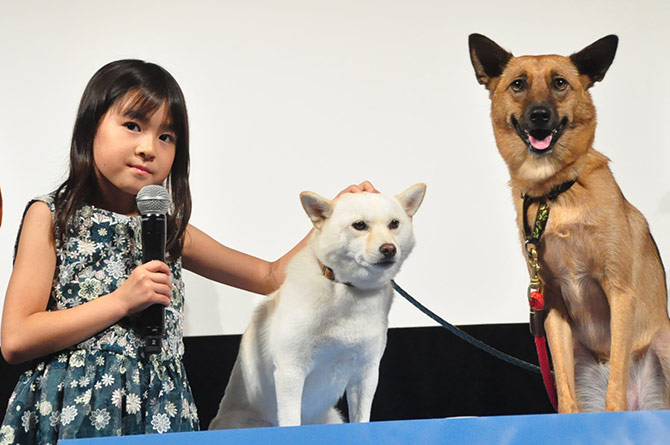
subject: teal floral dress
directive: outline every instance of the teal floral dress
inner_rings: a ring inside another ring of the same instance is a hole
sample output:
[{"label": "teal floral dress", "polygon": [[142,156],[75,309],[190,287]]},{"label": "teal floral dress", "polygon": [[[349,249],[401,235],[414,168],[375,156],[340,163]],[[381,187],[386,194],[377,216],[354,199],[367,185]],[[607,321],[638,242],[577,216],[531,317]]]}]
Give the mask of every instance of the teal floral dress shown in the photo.
[{"label": "teal floral dress", "polygon": [[[136,320],[126,318],[77,345],[42,359],[21,376],[10,398],[0,433],[0,444],[56,444],[59,439],[71,438],[185,431],[198,430],[197,412],[181,358],[183,354],[183,290],[181,259],[168,263],[172,272],[173,287],[170,306],[166,310],[165,331],[161,353],[145,354]],[[116,290],[141,261],[141,217],[130,217],[84,204],[75,217],[77,232],[57,246],[57,263],[47,310],[53,311],[74,307]],[[35,198],[46,203],[54,214],[53,195]]]}]

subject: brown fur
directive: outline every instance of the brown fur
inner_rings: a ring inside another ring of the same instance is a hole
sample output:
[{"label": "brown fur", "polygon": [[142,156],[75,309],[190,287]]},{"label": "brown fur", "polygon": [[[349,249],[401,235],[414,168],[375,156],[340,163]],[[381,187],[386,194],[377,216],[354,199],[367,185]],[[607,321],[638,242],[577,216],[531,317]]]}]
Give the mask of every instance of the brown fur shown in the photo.
[{"label": "brown fur", "polygon": [[[609,362],[609,380],[605,400],[606,410],[627,410],[627,381],[632,362],[647,350],[654,339],[653,349],[666,373],[670,370],[670,341],[665,274],[658,250],[642,214],[625,199],[608,166],[608,158],[592,148],[596,124],[596,113],[588,89],[603,77],[614,57],[617,41],[615,36],[606,37],[570,57],[551,55],[515,57],[484,36],[473,34],[470,38],[470,54],[478,80],[490,91],[491,117],[498,149],[508,167],[519,227],[523,236],[523,194],[536,197],[544,196],[553,188],[567,181],[576,180],[575,184],[550,204],[550,216],[538,249],[540,256],[548,310],[545,326],[554,366],[560,412],[576,412],[580,410],[575,390],[575,347],[584,348],[600,362]],[[550,151],[533,154],[515,127],[513,118],[523,127],[529,108],[543,106],[568,123]],[[529,208],[527,218],[532,222],[538,207],[536,203]],[[557,87],[556,78],[565,79],[568,85],[563,91]],[[512,83],[522,78],[523,91],[514,91]],[[662,389],[666,408],[670,408],[667,387]]]}]

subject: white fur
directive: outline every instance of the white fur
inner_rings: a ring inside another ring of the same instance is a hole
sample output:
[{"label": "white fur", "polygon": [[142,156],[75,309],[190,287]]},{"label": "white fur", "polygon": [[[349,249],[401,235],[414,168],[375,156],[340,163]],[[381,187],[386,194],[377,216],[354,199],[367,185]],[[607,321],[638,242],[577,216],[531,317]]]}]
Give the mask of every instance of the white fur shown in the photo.
[{"label": "white fur", "polygon": [[[667,409],[666,398],[664,390],[664,376],[658,357],[652,348],[648,348],[644,353],[633,359],[627,384],[627,406],[629,410],[656,410]],[[605,400],[609,378],[609,362],[599,362],[594,359],[593,355],[580,346],[575,351],[576,366],[575,370],[577,402],[581,411],[591,411],[596,412],[605,411]]]},{"label": "white fur", "polygon": [[[301,193],[301,201],[316,229],[306,248],[296,254],[287,267],[286,278],[281,288],[259,306],[242,338],[239,353],[218,412],[208,428],[215,429],[330,423],[340,423],[343,419],[334,407],[346,390],[350,421],[355,422],[368,421],[377,384],[379,364],[385,347],[389,313],[393,295],[391,281],[414,246],[411,217],[421,204],[425,191],[425,185],[417,184],[395,198],[379,194],[367,193],[344,194],[335,203],[310,192]],[[380,266],[385,257],[379,247],[384,244],[394,244],[396,251],[392,265]],[[336,281],[330,281],[321,272],[319,261],[334,270]],[[351,223],[365,221],[367,230],[356,230]],[[399,220],[398,229],[388,228],[392,220]]]}]

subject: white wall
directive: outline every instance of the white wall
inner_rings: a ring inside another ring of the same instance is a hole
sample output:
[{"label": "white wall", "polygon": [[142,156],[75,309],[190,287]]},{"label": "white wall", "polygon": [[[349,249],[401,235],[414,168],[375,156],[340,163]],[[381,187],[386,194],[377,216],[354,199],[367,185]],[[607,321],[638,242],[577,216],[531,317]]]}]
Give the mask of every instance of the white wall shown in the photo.
[{"label": "white wall", "polygon": [[[527,0],[464,2],[418,0],[406,1],[126,1],[0,2],[0,183],[5,201],[4,221],[0,231],[0,294],[4,294],[11,270],[12,247],[24,205],[32,197],[52,190],[65,176],[70,135],[77,105],[86,82],[99,67],[113,59],[133,57],[160,63],[174,75],[184,89],[191,117],[193,214],[191,222],[229,246],[270,260],[282,255],[311,227],[297,199],[303,189],[333,197],[342,187],[368,178],[383,192],[396,193],[417,182],[428,183],[428,195],[415,219],[418,246],[396,281],[446,319],[458,324],[525,322],[527,276],[517,237],[506,169],[493,143],[487,92],[476,82],[467,51],[467,34],[484,33],[515,54],[548,53],[569,54],[612,32],[620,36],[619,52],[604,81],[591,90],[600,116],[595,145],[611,158],[614,174],[629,200],[646,215],[667,265],[670,261],[670,82],[668,1],[573,1],[550,3]],[[257,297],[187,274],[186,335],[242,333]],[[398,298],[392,313],[392,326],[429,325],[433,322]]]}]

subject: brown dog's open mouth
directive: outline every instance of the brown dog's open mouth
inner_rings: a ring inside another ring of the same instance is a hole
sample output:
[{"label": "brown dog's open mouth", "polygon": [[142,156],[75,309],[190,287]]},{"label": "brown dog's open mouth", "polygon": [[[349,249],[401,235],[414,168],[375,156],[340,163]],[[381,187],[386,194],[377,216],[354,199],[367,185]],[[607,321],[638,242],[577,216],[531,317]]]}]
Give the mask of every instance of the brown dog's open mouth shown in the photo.
[{"label": "brown dog's open mouth", "polygon": [[530,153],[537,156],[543,156],[552,152],[553,148],[567,126],[568,122],[567,117],[564,117],[560,122],[558,126],[552,129],[523,129],[515,117],[511,115],[511,120],[518,135],[526,144]]}]

